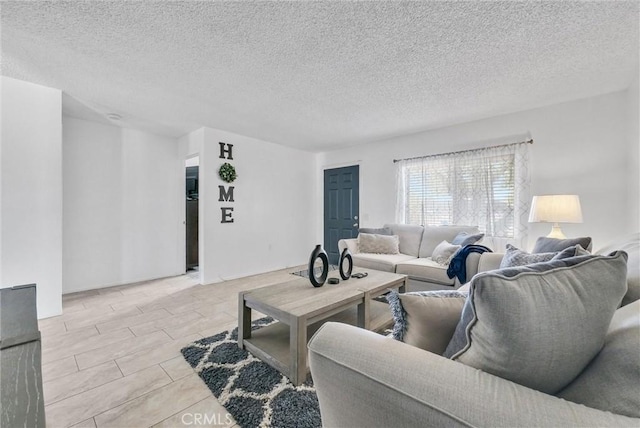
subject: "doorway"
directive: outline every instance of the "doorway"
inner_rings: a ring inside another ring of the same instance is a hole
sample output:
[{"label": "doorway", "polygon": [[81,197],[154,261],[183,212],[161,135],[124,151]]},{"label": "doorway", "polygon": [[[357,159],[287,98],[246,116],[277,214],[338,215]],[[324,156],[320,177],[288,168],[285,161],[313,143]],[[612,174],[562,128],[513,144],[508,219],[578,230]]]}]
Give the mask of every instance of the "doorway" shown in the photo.
[{"label": "doorway", "polygon": [[339,260],[338,240],[357,237],[359,225],[359,165],[346,167],[324,170],[324,248],[328,255],[331,264],[337,264]]},{"label": "doorway", "polygon": [[199,244],[198,239],[199,221],[198,217],[199,193],[199,156],[187,158],[185,165],[185,187],[186,209],[185,217],[186,243],[186,268],[187,272],[199,271]]}]

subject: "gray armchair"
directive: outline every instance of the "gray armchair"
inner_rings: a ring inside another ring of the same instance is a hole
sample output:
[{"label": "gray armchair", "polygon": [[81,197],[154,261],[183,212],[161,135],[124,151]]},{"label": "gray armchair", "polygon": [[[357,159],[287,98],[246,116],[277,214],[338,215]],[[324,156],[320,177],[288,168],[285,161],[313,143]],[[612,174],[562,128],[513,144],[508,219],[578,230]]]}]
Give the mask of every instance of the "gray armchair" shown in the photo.
[{"label": "gray armchair", "polygon": [[[605,255],[616,249],[623,249],[628,255],[626,266],[627,292],[610,323],[603,347],[598,354],[570,385],[555,396],[541,392],[385,336],[344,324],[328,323],[321,327],[309,343],[309,362],[320,405],[322,419],[324,427],[370,427],[375,426],[422,427],[640,427],[640,280],[640,234],[636,233],[617,241],[597,252]],[[498,268],[503,254],[483,253],[477,261],[478,271],[482,272]],[[560,396],[587,403],[592,407],[565,400]]]},{"label": "gray armchair", "polygon": [[323,426],[328,427],[491,427],[639,427],[640,420],[591,408],[534,390],[378,334],[345,324],[327,323],[315,335],[309,343],[310,366],[320,405]]}]

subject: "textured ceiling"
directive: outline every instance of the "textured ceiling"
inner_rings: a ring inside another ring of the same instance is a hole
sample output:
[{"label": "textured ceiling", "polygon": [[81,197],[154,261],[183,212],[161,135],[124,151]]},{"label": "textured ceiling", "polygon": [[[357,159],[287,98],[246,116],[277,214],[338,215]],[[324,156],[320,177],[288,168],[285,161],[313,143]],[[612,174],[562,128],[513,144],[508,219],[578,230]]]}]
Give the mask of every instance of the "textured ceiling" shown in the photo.
[{"label": "textured ceiling", "polygon": [[123,125],[179,136],[205,125],[307,150],[325,150],[541,106],[627,88],[638,71],[639,2],[150,2],[79,2],[2,1],[1,7],[2,74],[64,90],[67,114],[96,119],[111,111],[123,115]]}]

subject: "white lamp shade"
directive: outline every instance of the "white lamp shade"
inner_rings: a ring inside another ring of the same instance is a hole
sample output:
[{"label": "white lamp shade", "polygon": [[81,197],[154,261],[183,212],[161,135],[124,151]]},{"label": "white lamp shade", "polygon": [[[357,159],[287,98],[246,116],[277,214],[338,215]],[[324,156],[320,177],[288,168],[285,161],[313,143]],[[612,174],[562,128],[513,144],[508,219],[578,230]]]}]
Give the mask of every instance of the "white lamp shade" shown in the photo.
[{"label": "white lamp shade", "polygon": [[583,223],[580,201],[578,195],[542,195],[533,197],[529,218],[529,222],[570,223]]}]

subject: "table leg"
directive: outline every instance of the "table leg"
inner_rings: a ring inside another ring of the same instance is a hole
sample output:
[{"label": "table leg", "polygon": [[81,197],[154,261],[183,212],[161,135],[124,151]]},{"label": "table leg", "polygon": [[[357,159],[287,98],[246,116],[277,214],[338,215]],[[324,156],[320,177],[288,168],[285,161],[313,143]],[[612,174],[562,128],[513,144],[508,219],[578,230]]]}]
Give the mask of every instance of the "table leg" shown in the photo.
[{"label": "table leg", "polygon": [[370,329],[370,293],[364,292],[363,302],[357,306],[357,326],[366,329]]},{"label": "table leg", "polygon": [[290,324],[290,355],[291,359],[289,376],[292,383],[296,386],[300,385],[306,380],[307,370],[307,330],[306,319],[300,317],[292,316]]},{"label": "table leg", "polygon": [[239,304],[238,327],[238,339],[237,341],[239,348],[243,349],[244,345],[243,340],[251,337],[251,308],[247,307],[244,297],[244,293],[240,291],[239,296]]}]

